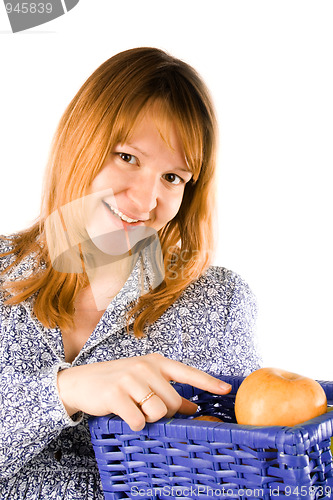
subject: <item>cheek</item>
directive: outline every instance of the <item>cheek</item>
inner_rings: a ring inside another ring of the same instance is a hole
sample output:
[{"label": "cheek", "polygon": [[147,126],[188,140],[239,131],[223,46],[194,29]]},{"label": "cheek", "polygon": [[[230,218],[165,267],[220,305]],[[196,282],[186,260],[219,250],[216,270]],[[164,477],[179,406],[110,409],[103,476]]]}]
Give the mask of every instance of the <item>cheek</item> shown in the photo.
[{"label": "cheek", "polygon": [[173,197],[168,198],[170,199],[165,200],[165,202],[163,206],[163,215],[165,219],[170,220],[174,218],[177,214],[180,208],[182,201],[183,197],[182,193],[181,195]]},{"label": "cheek", "polygon": [[124,183],[124,180],[121,174],[113,163],[111,162],[106,163],[93,180],[89,188],[89,193],[96,193],[108,189],[112,189],[116,191],[122,188]]},{"label": "cheek", "polygon": [[103,190],[107,187],[111,187],[110,183],[109,178],[105,169],[102,169],[97,175],[92,182],[89,188],[89,194],[94,193],[96,193]]}]

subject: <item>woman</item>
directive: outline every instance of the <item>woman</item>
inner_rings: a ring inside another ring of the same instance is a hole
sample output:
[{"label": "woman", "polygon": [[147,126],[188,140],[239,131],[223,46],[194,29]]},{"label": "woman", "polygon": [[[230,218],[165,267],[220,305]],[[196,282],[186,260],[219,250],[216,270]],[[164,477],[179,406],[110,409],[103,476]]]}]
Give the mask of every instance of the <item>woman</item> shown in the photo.
[{"label": "woman", "polygon": [[141,430],[145,424],[178,412],[195,413],[196,405],[179,397],[169,382],[174,379],[221,395],[231,389],[213,375],[245,375],[260,366],[253,339],[253,330],[256,313],[255,300],[247,284],[236,274],[223,268],[211,266],[214,226],[213,222],[216,143],[216,122],[209,94],[200,78],[190,66],[157,49],[139,48],[118,54],[101,65],[84,84],[65,111],[55,135],[46,176],[40,219],[28,230],[0,240],[1,302],[1,498],[103,499],[101,487],[87,424],[87,415],[119,414],[134,430]]}]

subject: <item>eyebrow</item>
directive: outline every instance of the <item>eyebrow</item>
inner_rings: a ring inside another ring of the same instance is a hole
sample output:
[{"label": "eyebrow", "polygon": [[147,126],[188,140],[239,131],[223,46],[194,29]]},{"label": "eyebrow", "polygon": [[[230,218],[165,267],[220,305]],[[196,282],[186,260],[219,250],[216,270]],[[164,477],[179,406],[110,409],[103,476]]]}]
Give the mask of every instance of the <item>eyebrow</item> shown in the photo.
[{"label": "eyebrow", "polygon": [[[143,155],[143,156],[148,157],[150,156],[145,152],[140,149],[134,145],[128,142],[129,143],[125,143],[124,146],[128,145],[129,146],[137,151]],[[193,175],[193,174],[190,169],[187,169],[183,167],[177,167],[179,166],[173,168],[176,170],[178,170],[184,172],[189,173]]]}]

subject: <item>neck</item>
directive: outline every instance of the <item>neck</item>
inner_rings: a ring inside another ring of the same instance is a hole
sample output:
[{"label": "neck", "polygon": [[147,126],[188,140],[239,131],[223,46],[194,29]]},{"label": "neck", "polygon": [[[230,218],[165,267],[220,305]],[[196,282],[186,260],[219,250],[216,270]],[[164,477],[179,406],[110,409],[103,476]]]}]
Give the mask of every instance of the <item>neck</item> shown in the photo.
[{"label": "neck", "polygon": [[99,262],[97,267],[93,267],[86,270],[89,281],[89,287],[98,312],[106,309],[113,297],[117,295],[124,285],[129,277],[135,265],[138,255],[136,254],[132,255],[126,254],[116,259],[108,259],[104,262]]}]

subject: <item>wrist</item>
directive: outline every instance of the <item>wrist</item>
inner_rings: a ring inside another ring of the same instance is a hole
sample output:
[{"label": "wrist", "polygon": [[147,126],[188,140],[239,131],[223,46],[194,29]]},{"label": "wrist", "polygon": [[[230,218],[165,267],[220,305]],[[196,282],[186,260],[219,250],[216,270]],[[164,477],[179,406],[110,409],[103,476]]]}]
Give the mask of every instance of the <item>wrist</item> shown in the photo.
[{"label": "wrist", "polygon": [[72,368],[67,368],[59,371],[57,375],[57,384],[59,396],[69,416],[72,416],[80,410],[75,405],[73,401],[72,394],[74,393],[73,386],[73,379],[71,376],[71,372]]}]

